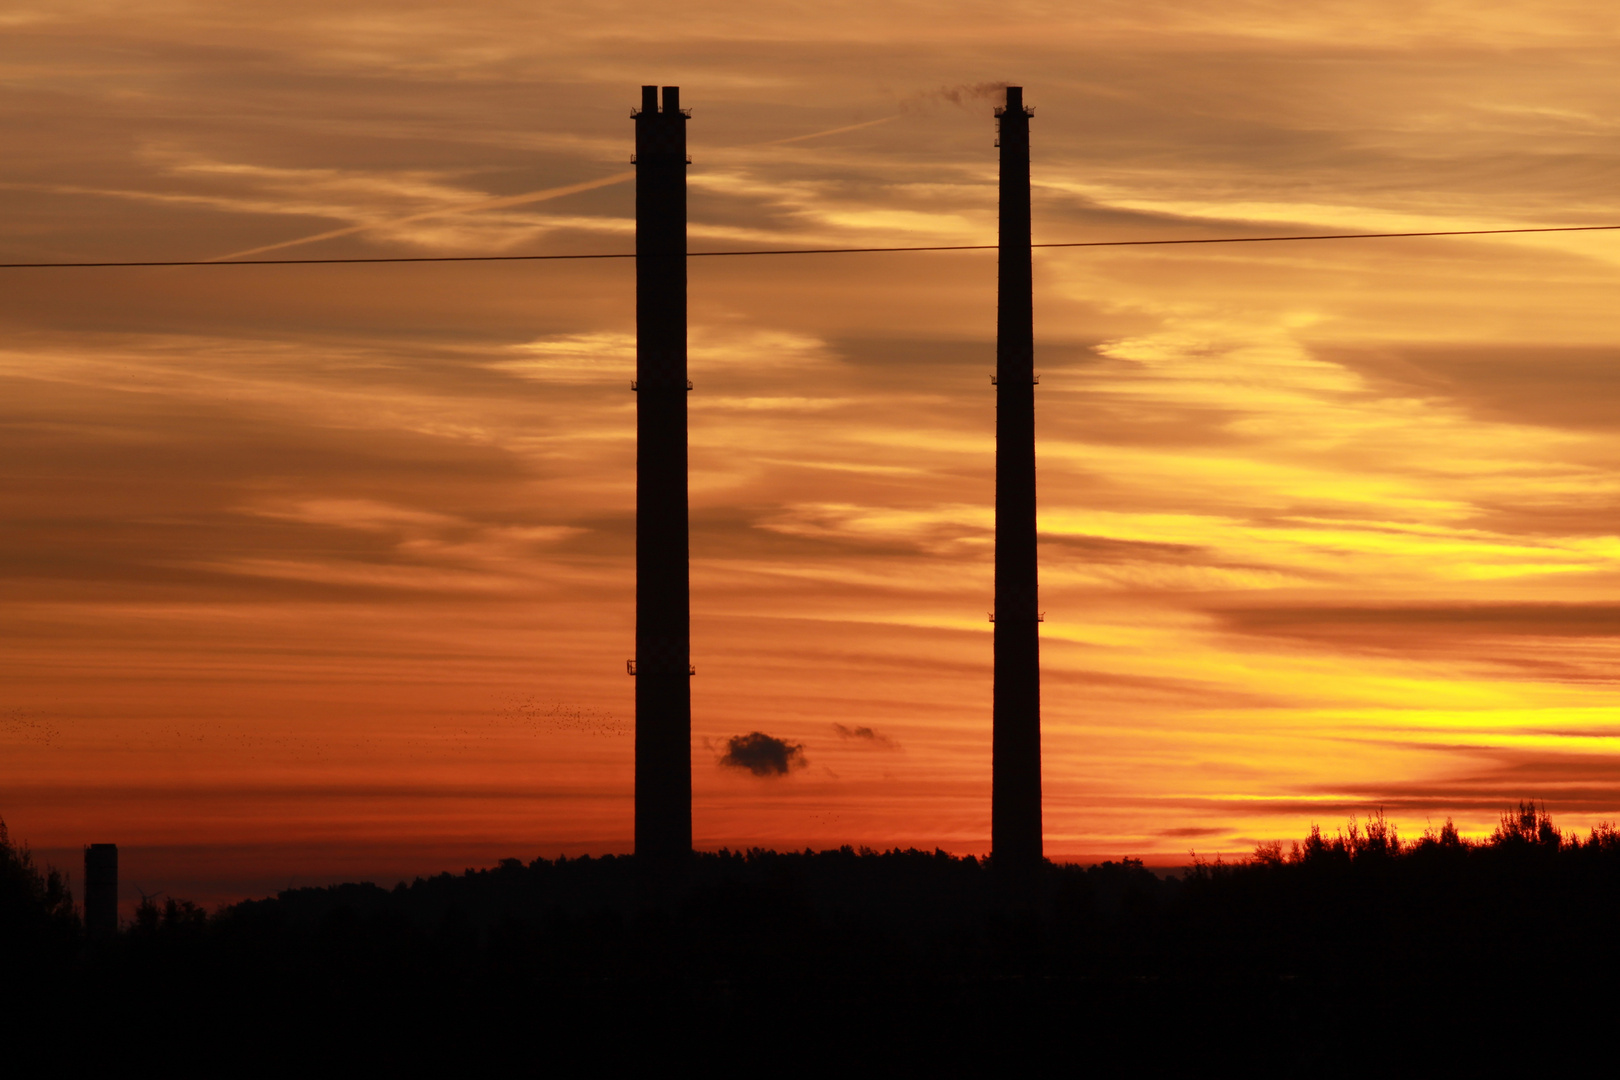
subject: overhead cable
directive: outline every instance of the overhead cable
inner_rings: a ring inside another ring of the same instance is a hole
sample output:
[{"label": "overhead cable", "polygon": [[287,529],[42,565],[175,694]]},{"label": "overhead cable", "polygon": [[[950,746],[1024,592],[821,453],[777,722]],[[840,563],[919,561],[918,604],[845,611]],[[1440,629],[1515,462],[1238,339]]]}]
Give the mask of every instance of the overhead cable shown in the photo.
[{"label": "overhead cable", "polygon": [[[508,262],[567,260],[631,259],[637,257],[635,252],[602,253],[416,256],[385,256],[217,260],[156,260],[0,263],[0,269],[77,269],[100,268],[271,266],[373,264]],[[1620,230],[1620,225],[1602,225],[1396,232],[1084,241],[1035,243],[1030,246],[1045,249],[1381,239],[1536,234]],[[932,252],[996,250],[996,244],[750,249],[686,252],[688,258],[783,255],[855,254],[897,252]]]}]

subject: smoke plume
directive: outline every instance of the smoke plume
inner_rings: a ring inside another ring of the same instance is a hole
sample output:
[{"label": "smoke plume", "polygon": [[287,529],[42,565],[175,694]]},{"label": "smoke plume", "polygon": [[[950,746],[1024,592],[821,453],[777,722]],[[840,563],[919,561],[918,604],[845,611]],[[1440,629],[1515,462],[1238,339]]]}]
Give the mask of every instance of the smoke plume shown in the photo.
[{"label": "smoke plume", "polygon": [[915,111],[942,102],[947,102],[960,108],[968,108],[978,102],[988,100],[999,104],[1005,101],[1006,80],[973,83],[963,83],[922,91],[909,97],[902,102],[902,111]]}]

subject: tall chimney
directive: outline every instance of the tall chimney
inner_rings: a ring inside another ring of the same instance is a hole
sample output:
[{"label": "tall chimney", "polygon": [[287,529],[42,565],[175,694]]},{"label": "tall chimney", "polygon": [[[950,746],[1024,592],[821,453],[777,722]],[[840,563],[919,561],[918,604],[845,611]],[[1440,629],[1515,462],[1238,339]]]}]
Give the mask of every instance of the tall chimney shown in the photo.
[{"label": "tall chimney", "polygon": [[105,939],[115,936],[118,928],[117,900],[118,892],[118,854],[116,844],[88,844],[84,849],[84,914],[86,931],[94,939]]},{"label": "tall chimney", "polygon": [[1033,873],[1043,856],[1040,736],[1040,684],[1037,581],[1029,127],[1031,112],[1024,107],[1021,87],[1009,86],[999,116],[1000,186],[997,342],[996,505],[993,731],[992,850],[994,865],[1008,877],[1021,878]]},{"label": "tall chimney", "polygon": [[690,855],[692,844],[691,791],[687,396],[686,134],[678,87],[664,87],[661,109],[656,86],[643,86],[641,108],[634,113],[636,139],[637,485],[636,603],[635,850],[639,862],[654,872],[673,868]]}]

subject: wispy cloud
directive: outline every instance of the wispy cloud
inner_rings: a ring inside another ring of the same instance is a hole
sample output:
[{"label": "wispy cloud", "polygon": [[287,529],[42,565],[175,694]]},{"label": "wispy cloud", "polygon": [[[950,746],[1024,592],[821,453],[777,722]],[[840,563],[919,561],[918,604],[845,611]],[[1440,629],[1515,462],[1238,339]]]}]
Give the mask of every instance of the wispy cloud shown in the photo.
[{"label": "wispy cloud", "polygon": [[835,722],[832,726],[841,739],[861,742],[885,749],[899,749],[899,744],[891,738],[878,732],[870,726],[848,726]]}]

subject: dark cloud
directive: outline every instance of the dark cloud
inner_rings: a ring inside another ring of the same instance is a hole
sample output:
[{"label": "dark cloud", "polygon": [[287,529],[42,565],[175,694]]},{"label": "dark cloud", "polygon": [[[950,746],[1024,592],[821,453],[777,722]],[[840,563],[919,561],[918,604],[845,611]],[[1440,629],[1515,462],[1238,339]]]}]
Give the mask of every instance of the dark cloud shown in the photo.
[{"label": "dark cloud", "polygon": [[1124,540],[1091,535],[1042,533],[1039,540],[1044,544],[1064,548],[1084,556],[1089,563],[1103,563],[1164,562],[1204,565],[1214,561],[1213,553],[1205,546],[1162,542]]},{"label": "dark cloud", "polygon": [[853,739],[866,742],[887,749],[899,749],[899,744],[894,740],[870,727],[862,726],[851,727],[835,722],[832,726],[842,739]]},{"label": "dark cloud", "polygon": [[1511,636],[1575,638],[1620,636],[1620,604],[1501,603],[1485,604],[1270,607],[1226,608],[1211,612],[1227,631],[1245,634],[1301,638],[1352,646],[1409,648],[1424,642],[1435,644],[1462,638]]},{"label": "dark cloud", "polygon": [[1477,678],[1573,684],[1609,684],[1617,679],[1611,640],[1620,636],[1620,605],[1567,603],[1392,604],[1225,608],[1208,611],[1222,630],[1235,635],[1266,638],[1306,648],[1348,653],[1415,656],[1461,665]]},{"label": "dark cloud", "polygon": [[808,764],[802,744],[793,743],[756,731],[745,735],[730,737],[726,742],[726,752],[719,761],[722,766],[746,770],[759,777],[785,776],[791,769],[801,768]]},{"label": "dark cloud", "polygon": [[[1492,746],[1471,751],[1474,767],[1455,771],[1451,776],[1429,777],[1420,782],[1367,785],[1345,805],[1354,811],[1354,802],[1408,812],[1423,811],[1435,816],[1455,812],[1508,812],[1521,799],[1544,803],[1554,812],[1614,815],[1620,806],[1620,755]],[[1430,748],[1441,754],[1456,753],[1450,745]]]},{"label": "dark cloud", "polygon": [[1162,831],[1159,835],[1167,837],[1178,838],[1198,837],[1221,834],[1227,830],[1217,827],[1180,827]]},{"label": "dark cloud", "polygon": [[[1384,743],[1422,751],[1456,763],[1447,773],[1410,781],[1338,782],[1244,804],[1244,813],[1285,818],[1302,818],[1326,825],[1354,816],[1365,816],[1381,809],[1391,815],[1426,816],[1437,823],[1448,815],[1484,817],[1510,812],[1521,800],[1544,804],[1552,814],[1620,816],[1620,754],[1435,742]],[[1230,813],[1232,803],[1220,800],[1190,799],[1175,803],[1182,812]],[[1163,833],[1167,836],[1197,831],[1190,829]],[[1519,732],[1547,736],[1547,732]]]},{"label": "dark cloud", "polygon": [[1275,708],[1288,703],[1284,696],[1265,693],[1258,689],[1234,687],[1211,681],[1160,676],[1127,674],[1086,668],[1055,668],[1043,672],[1043,682],[1054,685],[1065,684],[1084,688],[1088,697],[1098,701],[1145,702],[1187,702],[1205,706],[1216,703],[1225,708]]},{"label": "dark cloud", "polygon": [[1612,430],[1620,416],[1620,351],[1611,346],[1502,345],[1471,343],[1465,347],[1414,345],[1374,349],[1328,348],[1323,355],[1352,368],[1397,393],[1448,398],[1482,419],[1568,428]]}]

